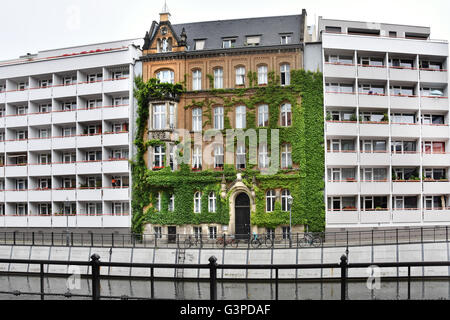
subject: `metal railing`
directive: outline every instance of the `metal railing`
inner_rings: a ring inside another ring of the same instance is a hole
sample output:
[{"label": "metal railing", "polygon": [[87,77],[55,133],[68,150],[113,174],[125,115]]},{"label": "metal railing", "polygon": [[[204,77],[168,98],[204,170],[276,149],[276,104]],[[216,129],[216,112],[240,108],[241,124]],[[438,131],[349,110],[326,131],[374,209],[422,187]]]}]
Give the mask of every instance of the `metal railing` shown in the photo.
[{"label": "metal railing", "polygon": [[241,235],[213,234],[215,235],[169,234],[132,234],[96,233],[52,232],[48,233],[28,231],[24,232],[0,232],[0,245],[31,246],[58,246],[138,248],[191,248],[262,249],[271,249],[325,247],[341,247],[408,244],[431,242],[449,242],[450,231],[448,226],[442,227],[375,230],[334,232],[277,234],[257,234],[258,241],[254,241],[255,236],[247,234]]},{"label": "metal railing", "polygon": [[[359,278],[348,277],[348,269],[359,269],[372,267],[374,263],[356,263],[348,264],[346,255],[341,256],[340,263],[328,264],[316,264],[256,265],[240,265],[236,264],[222,265],[218,265],[216,257],[210,256],[208,264],[160,264],[109,262],[102,262],[98,254],[93,254],[90,261],[69,262],[65,261],[29,260],[7,259],[0,259],[0,263],[19,264],[26,264],[39,265],[40,292],[22,292],[18,290],[10,291],[0,291],[0,294],[7,294],[16,296],[27,295],[39,295],[41,300],[45,300],[45,296],[63,296],[69,299],[78,297],[91,298],[92,300],[109,299],[134,300],[151,300],[155,299],[155,289],[154,282],[159,279],[154,275],[155,269],[179,268],[190,269],[204,269],[209,270],[209,277],[202,280],[209,282],[209,300],[217,300],[217,283],[220,281],[235,281],[240,279],[217,279],[217,271],[221,269],[262,270],[270,270],[272,274],[275,272],[275,277],[264,281],[266,282],[275,283],[275,300],[279,300],[279,285],[280,281],[290,280],[286,278],[280,278],[279,271],[284,270],[333,269],[340,269],[340,276],[327,278],[326,279],[340,282],[340,300],[348,300],[348,282]],[[150,297],[108,296],[101,296],[100,279],[109,277],[102,276],[100,271],[102,267],[116,267],[139,268],[150,269]],[[55,265],[88,266],[88,276],[90,280],[92,291],[91,295],[81,294],[73,294],[69,291],[65,293],[53,293],[45,292],[44,279],[52,274],[44,272],[44,265]],[[392,263],[376,263],[377,268],[407,268],[407,277],[402,278],[407,281],[407,299],[411,300],[411,268],[416,267],[441,267],[445,266],[450,267],[450,261],[442,262],[414,262]],[[291,280],[298,282],[306,278],[302,279],[297,277]],[[398,281],[401,277],[397,275],[394,279]],[[174,277],[172,281],[181,281]]]}]

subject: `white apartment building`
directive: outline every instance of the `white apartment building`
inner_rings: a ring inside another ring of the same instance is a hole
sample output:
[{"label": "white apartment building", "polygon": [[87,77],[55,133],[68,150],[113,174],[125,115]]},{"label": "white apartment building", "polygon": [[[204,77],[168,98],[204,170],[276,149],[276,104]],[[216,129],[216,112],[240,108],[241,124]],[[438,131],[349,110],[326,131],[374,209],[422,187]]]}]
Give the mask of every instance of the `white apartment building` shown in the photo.
[{"label": "white apartment building", "polygon": [[128,230],[131,224],[130,207],[130,175],[129,158],[132,140],[130,126],[133,122],[133,81],[135,73],[135,62],[142,54],[136,43],[141,40],[126,40],[46,51],[33,55],[27,55],[14,60],[0,62],[0,228],[16,229],[25,228],[76,228],[83,230],[100,228]]},{"label": "white apartment building", "polygon": [[419,227],[442,225],[450,225],[450,143],[448,85],[448,42],[430,39],[430,28],[421,27],[323,19],[319,17],[319,39],[322,43],[322,65],[324,76],[324,103],[326,158],[326,230]]}]

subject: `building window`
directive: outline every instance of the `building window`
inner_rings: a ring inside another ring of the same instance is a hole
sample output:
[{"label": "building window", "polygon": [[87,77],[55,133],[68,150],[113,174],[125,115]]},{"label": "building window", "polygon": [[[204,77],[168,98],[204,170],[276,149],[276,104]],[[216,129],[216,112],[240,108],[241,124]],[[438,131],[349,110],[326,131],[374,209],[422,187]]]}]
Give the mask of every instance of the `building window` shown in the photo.
[{"label": "building window", "polygon": [[276,195],[274,190],[268,190],[266,194],[266,212],[273,212],[275,208]]},{"label": "building window", "polygon": [[260,105],[258,108],[258,126],[261,127],[268,127],[269,123],[269,109],[268,105]]},{"label": "building window", "polygon": [[155,210],[158,212],[162,211],[161,210],[161,194],[159,191],[156,195],[155,200]]},{"label": "building window", "polygon": [[282,211],[289,212],[291,208],[291,206],[289,203],[289,199],[291,196],[290,191],[286,189],[282,191],[281,199],[282,201]]},{"label": "building window", "polygon": [[281,106],[281,126],[283,127],[287,127],[291,126],[292,122],[292,114],[291,105],[287,103]]},{"label": "building window", "polygon": [[286,226],[282,227],[282,236],[283,240],[286,240],[290,238],[290,232],[291,234],[290,228],[289,226]]},{"label": "building window", "polygon": [[39,129],[39,138],[44,139],[45,139],[50,137],[50,129]]},{"label": "building window", "polygon": [[246,165],[246,151],[245,144],[241,144],[241,143],[237,145],[236,158],[236,165],[237,169],[245,169]]},{"label": "building window", "polygon": [[44,216],[51,215],[51,204],[46,204],[46,203],[44,204],[39,204],[39,215]]},{"label": "building window", "polygon": [[355,211],[356,209],[356,198],[354,197],[329,197],[328,200],[328,211],[346,211],[344,210],[351,211]]},{"label": "building window", "polygon": [[129,204],[127,203],[122,203],[118,202],[120,203],[113,203],[112,206],[112,214],[117,216],[124,215],[129,213]]},{"label": "building window", "polygon": [[239,106],[237,107],[236,108],[236,126],[235,124],[236,129],[245,129],[246,127],[246,107],[244,106]]},{"label": "building window", "polygon": [[223,168],[224,166],[224,156],[223,145],[219,145],[219,144],[214,146],[214,167],[217,168]]},{"label": "building window", "polygon": [[216,196],[215,192],[211,192],[209,195],[208,202],[208,211],[214,213],[216,212]]},{"label": "building window", "polygon": [[292,151],[291,144],[284,144],[282,145],[281,156],[281,168],[284,169],[288,169],[292,168]]},{"label": "building window", "polygon": [[194,50],[203,50],[205,48],[205,44],[206,40],[202,39],[203,40],[193,40],[195,41]]},{"label": "building window", "polygon": [[214,110],[214,129],[219,130],[223,130],[224,128],[224,108],[222,107],[215,107]]},{"label": "building window", "polygon": [[381,182],[387,181],[387,169],[385,168],[361,168],[361,179],[366,182],[374,182],[383,181]]},{"label": "building window", "polygon": [[194,70],[193,73],[193,82],[192,86],[194,91],[197,90],[201,90],[202,88],[202,74],[200,70]]},{"label": "building window", "polygon": [[256,46],[260,45],[260,43],[261,37],[259,36],[247,36],[246,41],[247,46]]},{"label": "building window", "polygon": [[214,71],[214,88],[217,89],[222,89],[223,87],[223,69],[221,68],[215,68]]},{"label": "building window", "polygon": [[164,167],[165,152],[165,148],[163,145],[159,145],[154,147],[154,169],[160,169]]},{"label": "building window", "polygon": [[200,108],[194,108],[192,111],[192,130],[195,132],[201,132],[202,130],[202,109]]},{"label": "building window", "polygon": [[193,227],[193,231],[195,239],[201,239],[202,237],[202,228],[200,227]]},{"label": "building window", "polygon": [[269,167],[269,158],[268,147],[266,143],[262,143],[259,148],[259,168],[261,169],[265,169]]},{"label": "building window", "polygon": [[259,85],[263,85],[268,83],[268,69],[266,65],[262,65],[258,67],[258,83]]},{"label": "building window", "polygon": [[174,194],[170,194],[168,206],[168,210],[169,212],[173,212],[175,208],[174,209],[175,205],[175,198]]},{"label": "building window", "polygon": [[169,83],[174,84],[174,72],[170,70],[162,70],[157,73],[157,79],[160,80],[161,83]]},{"label": "building window", "polygon": [[236,44],[236,39],[223,39],[223,42],[222,47],[225,48],[234,48]]},{"label": "building window", "polygon": [[102,100],[100,99],[94,100],[96,99],[91,99],[93,100],[88,100],[86,106],[87,104],[87,109],[91,109],[98,108],[102,106]]},{"label": "building window", "polygon": [[236,77],[236,85],[244,85],[245,83],[245,67],[238,67],[235,69]]},{"label": "building window", "polygon": [[280,68],[281,82],[281,86],[290,85],[290,65],[288,64],[282,64]]},{"label": "building window", "polygon": [[24,216],[27,215],[27,204],[19,203],[21,204],[16,204],[16,215],[20,216]]},{"label": "building window", "polygon": [[88,215],[93,216],[98,215],[102,215],[102,203],[87,203],[86,206],[86,211]]},{"label": "building window", "polygon": [[365,197],[361,197],[361,209],[364,211],[382,210],[386,210],[388,206],[388,198],[385,196],[363,196]]},{"label": "building window", "polygon": [[209,239],[216,239],[217,237],[217,227],[213,226],[215,227],[209,227]]},{"label": "building window", "polygon": [[281,44],[283,45],[287,44],[291,44],[292,40],[292,35],[282,35],[280,36]]},{"label": "building window", "polygon": [[38,158],[39,164],[50,164],[51,162],[51,154],[40,154]]},{"label": "building window", "polygon": [[193,164],[193,169],[201,169],[202,167],[202,151],[201,146],[195,144],[194,149],[192,162]]},{"label": "building window", "polygon": [[39,107],[39,113],[47,113],[51,112],[52,106],[52,104],[40,104]]},{"label": "building window", "polygon": [[153,108],[153,129],[156,130],[161,130],[166,128],[166,105],[154,105]]},{"label": "building window", "polygon": [[196,192],[194,195],[194,213],[200,213],[201,211],[201,196],[202,196],[201,192]]},{"label": "building window", "polygon": [[155,238],[161,239],[162,237],[162,228],[158,226],[159,227],[155,227],[153,228],[154,230]]}]

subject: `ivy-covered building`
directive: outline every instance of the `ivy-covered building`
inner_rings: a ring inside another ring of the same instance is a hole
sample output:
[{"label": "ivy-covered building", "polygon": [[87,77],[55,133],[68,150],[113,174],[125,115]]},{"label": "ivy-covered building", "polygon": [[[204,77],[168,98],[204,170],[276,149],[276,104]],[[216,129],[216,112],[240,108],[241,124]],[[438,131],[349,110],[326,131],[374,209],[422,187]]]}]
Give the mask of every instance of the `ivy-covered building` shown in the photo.
[{"label": "ivy-covered building", "polygon": [[[303,72],[303,46],[308,34],[306,26],[306,10],[299,15],[177,24],[171,24],[168,11],[161,13],[159,22],[154,21],[145,36],[142,59],[142,79],[136,79],[136,96],[138,103],[135,144],[137,151],[132,165],[133,183],[133,231],[164,234],[203,234],[213,238],[220,234],[276,233],[287,237],[292,225],[292,232],[302,232],[307,224],[310,230],[323,230],[325,221],[323,192],[324,180],[323,113],[323,85],[321,73]],[[230,140],[230,129],[236,134],[243,132],[247,137],[243,140],[234,137]],[[256,135],[258,143],[256,149],[252,149],[252,137]]]}]

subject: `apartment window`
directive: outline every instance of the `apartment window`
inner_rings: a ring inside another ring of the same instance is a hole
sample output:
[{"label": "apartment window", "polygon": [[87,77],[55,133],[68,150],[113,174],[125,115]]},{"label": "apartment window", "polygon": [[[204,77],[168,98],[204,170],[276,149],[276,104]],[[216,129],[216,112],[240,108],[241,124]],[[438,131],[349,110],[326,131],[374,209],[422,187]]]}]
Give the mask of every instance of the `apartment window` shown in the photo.
[{"label": "apartment window", "polygon": [[23,115],[27,114],[28,110],[28,106],[17,106],[16,109],[16,115]]},{"label": "apartment window", "polygon": [[384,60],[383,58],[369,57],[360,57],[360,65],[366,67],[383,67],[384,65]]},{"label": "apartment window", "polygon": [[27,215],[27,204],[19,203],[21,204],[16,204],[16,215],[20,216],[24,216]]},{"label": "apartment window", "polygon": [[155,210],[158,212],[162,211],[161,210],[161,194],[159,191],[157,194],[156,192],[155,203]]},{"label": "apartment window", "polygon": [[4,117],[6,115],[6,111],[4,106],[0,106],[0,117]]},{"label": "apartment window", "polygon": [[259,168],[261,169],[265,169],[269,167],[269,158],[268,147],[266,143],[261,143],[259,147]]},{"label": "apartment window", "polygon": [[328,111],[327,114],[327,121],[349,121],[356,122],[356,116],[354,112],[350,111]]},{"label": "apartment window", "polygon": [[203,50],[205,47],[206,40],[204,39],[200,39],[202,40],[194,40],[195,44],[194,46],[194,50]]},{"label": "apartment window", "polygon": [[269,109],[268,105],[260,105],[258,108],[258,126],[261,127],[268,127],[269,123]]},{"label": "apartment window", "polygon": [[192,86],[194,91],[197,90],[201,90],[202,88],[202,74],[200,70],[194,70],[193,73],[193,82]]},{"label": "apartment window", "polygon": [[77,80],[76,76],[65,76],[67,77],[63,77],[63,81],[62,82],[64,86],[75,84]]},{"label": "apartment window", "polygon": [[165,151],[165,147],[161,145],[159,145],[154,147],[154,168],[163,168],[164,166]]},{"label": "apartment window", "polygon": [[39,80],[39,86],[40,88],[44,88],[48,87],[52,85],[52,80],[50,79],[45,79],[43,80]]},{"label": "apartment window", "polygon": [[391,95],[404,96],[414,96],[415,92],[415,91],[414,87],[396,86],[392,86],[390,87],[391,93]]},{"label": "apartment window", "polygon": [[113,215],[121,215],[128,214],[129,212],[129,204],[127,203],[122,203],[118,202],[120,203],[113,203],[112,205]]},{"label": "apartment window", "polygon": [[89,151],[85,153],[86,157],[86,161],[100,161],[101,159],[101,151]]},{"label": "apartment window", "polygon": [[222,46],[222,48],[234,48],[236,44],[236,39],[223,39]]},{"label": "apartment window", "polygon": [[362,85],[359,85],[359,92],[363,94],[374,95],[384,95],[385,93],[385,87],[381,85],[364,84],[360,84]]},{"label": "apartment window", "polygon": [[63,181],[63,188],[66,189],[74,189],[76,184],[75,181],[75,179],[69,178],[63,178],[62,183]]},{"label": "apartment window", "polygon": [[244,85],[245,83],[245,67],[240,66],[242,67],[238,67],[235,69],[236,79],[236,85]]},{"label": "apartment window", "polygon": [[392,200],[394,210],[417,209],[417,197],[413,196],[394,196]]},{"label": "apartment window", "polygon": [[39,129],[39,138],[43,139],[51,137],[50,136],[50,129]]},{"label": "apartment window", "polygon": [[291,144],[283,144],[281,148],[281,168],[284,169],[288,169],[292,168],[292,149]]},{"label": "apartment window", "polygon": [[445,124],[445,120],[444,115],[437,115],[427,114],[423,114],[422,117],[422,123],[426,125],[441,125]]},{"label": "apartment window", "polygon": [[176,146],[172,145],[174,144],[169,144],[169,165],[172,171],[174,170],[175,166],[175,154]]},{"label": "apartment window", "polygon": [[427,210],[440,210],[446,208],[447,208],[447,200],[446,196],[442,195],[440,196],[425,196],[424,199],[424,208]]},{"label": "apartment window", "polygon": [[281,198],[282,204],[281,202],[282,207],[282,211],[289,212],[291,208],[291,206],[289,202],[289,198],[291,197],[290,191],[286,189],[282,191]]},{"label": "apartment window", "polygon": [[281,86],[290,85],[290,65],[288,64],[282,64],[280,68],[281,84]]},{"label": "apartment window", "polygon": [[291,126],[292,122],[292,114],[291,105],[288,103],[286,103],[281,106],[281,126],[283,127],[287,127]]},{"label": "apartment window", "polygon": [[260,65],[262,66],[258,66],[258,83],[259,85],[263,85],[268,83],[268,69],[266,65]]},{"label": "apartment window", "polygon": [[173,212],[175,208],[175,198],[174,194],[170,194],[169,196],[168,209],[169,212]]},{"label": "apartment window", "polygon": [[424,171],[424,177],[425,179],[434,180],[446,180],[446,172],[447,170],[443,168],[426,168],[422,171]]},{"label": "apartment window", "polygon": [[112,176],[111,179],[111,186],[114,188],[125,188],[129,187],[129,177],[127,176]]},{"label": "apartment window", "polygon": [[87,77],[87,82],[91,83],[94,82],[102,81],[103,77],[102,73],[98,73],[96,74],[89,74]]},{"label": "apartment window", "polygon": [[431,153],[437,154],[444,153],[445,153],[445,142],[438,142],[430,141],[426,141],[424,142],[423,143],[423,152],[428,154]]},{"label": "apartment window", "polygon": [[213,226],[215,227],[211,227],[207,228],[209,229],[209,239],[214,240],[212,239],[217,239],[217,227]]},{"label": "apartment window", "polygon": [[171,70],[162,70],[157,73],[157,79],[160,80],[161,83],[169,83],[174,84],[174,72]]},{"label": "apartment window", "polygon": [[385,168],[361,168],[361,177],[363,181],[368,182],[387,181],[387,169]]},{"label": "apartment window", "polygon": [[327,169],[328,181],[331,182],[339,182],[346,181],[348,182],[355,181],[356,171],[354,168],[329,168]]},{"label": "apartment window", "polygon": [[219,130],[223,130],[224,128],[224,108],[220,106],[221,107],[215,107],[214,110],[214,129]]},{"label": "apartment window", "polygon": [[66,111],[75,110],[76,108],[76,102],[64,102],[62,106],[63,109],[61,110]]},{"label": "apartment window", "polygon": [[39,157],[38,158],[39,164],[50,164],[51,162],[51,154],[39,154]]},{"label": "apartment window", "polygon": [[412,124],[416,123],[416,118],[415,114],[396,113],[392,113],[394,114],[391,114],[391,122],[394,123],[408,124]]},{"label": "apartment window", "polygon": [[202,237],[202,228],[200,227],[193,227],[193,232],[195,239],[201,239]]},{"label": "apartment window", "polygon": [[414,66],[414,60],[410,59],[405,59],[391,58],[389,61],[389,66],[395,68],[399,68],[412,69]]},{"label": "apartment window", "polygon": [[86,211],[89,216],[103,215],[102,214],[102,203],[87,203],[86,206]]},{"label": "apartment window", "polygon": [[397,153],[401,154],[406,153],[416,153],[417,149],[416,147],[417,145],[415,141],[392,141],[391,144],[391,150],[393,153]]},{"label": "apartment window", "polygon": [[224,154],[223,145],[217,144],[214,148],[214,167],[217,168],[223,168],[224,164]]},{"label": "apartment window", "polygon": [[102,106],[102,100],[100,99],[92,99],[87,101],[87,109],[91,109],[98,108]]},{"label": "apartment window", "polygon": [[195,132],[201,132],[202,130],[202,109],[200,108],[194,108],[192,111],[192,130]]},{"label": "apartment window", "polygon": [[328,210],[331,211],[339,211],[352,210],[356,210],[356,201],[355,197],[328,197]]},{"label": "apartment window", "polygon": [[202,149],[200,145],[195,145],[194,148],[192,163],[193,165],[192,167],[195,169],[201,169],[202,167]]},{"label": "apartment window", "polygon": [[27,180],[25,179],[17,179],[16,182],[16,190],[20,190],[22,191],[27,189]]},{"label": "apartment window", "polygon": [[292,42],[292,35],[288,34],[290,35],[280,35],[280,41],[281,45],[291,44]]},{"label": "apartment window", "polygon": [[418,173],[416,168],[393,168],[393,180],[408,180],[412,179],[416,177],[418,178]]},{"label": "apartment window", "polygon": [[325,61],[329,63],[336,64],[342,64],[349,65],[353,65],[353,58],[352,56],[340,55],[328,55],[326,56],[325,57]]},{"label": "apartment window", "polygon": [[429,61],[422,60],[421,62],[420,60],[420,68],[423,69],[427,70],[440,71],[443,69],[443,65],[441,62],[437,62]]},{"label": "apartment window", "polygon": [[64,154],[63,152],[62,162],[65,163],[71,163],[76,162],[76,153],[74,152],[65,152]]},{"label": "apartment window", "polygon": [[20,91],[28,89],[28,82],[21,82],[20,84],[19,82],[17,89]]},{"label": "apartment window", "polygon": [[385,196],[363,196],[365,197],[361,197],[361,209],[365,211],[370,211],[378,209],[387,209],[387,197]]},{"label": "apartment window", "polygon": [[385,120],[384,114],[379,112],[362,112],[361,114],[362,122],[383,122],[388,120],[386,118]]},{"label": "apartment window", "polygon": [[444,89],[440,88],[423,87],[421,90],[422,96],[427,97],[443,97],[444,95]]},{"label": "apartment window", "polygon": [[74,127],[65,127],[63,128],[62,129],[62,135],[63,137],[67,137],[74,136],[76,133],[76,128]]},{"label": "apartment window", "polygon": [[246,165],[246,153],[245,144],[241,143],[238,143],[236,153],[236,165],[237,169],[245,169]]},{"label": "apartment window", "polygon": [[46,204],[39,204],[39,215],[44,216],[51,215],[51,204],[44,203]]},{"label": "apartment window", "polygon": [[209,195],[208,200],[208,210],[209,212],[214,213],[216,212],[216,196],[215,192],[211,192]]},{"label": "apartment window", "polygon": [[290,232],[290,227],[288,226],[283,226],[282,229],[282,239],[285,240],[289,239],[290,238],[291,230]]},{"label": "apartment window", "polygon": [[52,106],[51,104],[40,104],[39,107],[39,113],[46,113],[51,112]]},{"label": "apartment window", "polygon": [[261,37],[259,36],[247,36],[246,41],[247,46],[256,46],[260,45]]},{"label": "apartment window", "polygon": [[19,140],[26,140],[28,135],[28,132],[25,130],[21,130],[16,132],[16,139]]},{"label": "apartment window", "polygon": [[156,130],[161,130],[166,128],[166,105],[162,104],[163,105],[154,105],[153,108],[153,129]]},{"label": "apartment window", "polygon": [[361,140],[360,143],[360,147],[361,151],[366,153],[379,152],[386,152],[387,150],[386,145],[387,147],[387,142],[383,140]]},{"label": "apartment window", "polygon": [[331,93],[354,93],[353,85],[352,84],[338,83],[327,83],[325,84],[326,92]]},{"label": "apartment window", "polygon": [[266,212],[273,212],[275,208],[276,194],[274,190],[268,190],[266,193]]},{"label": "apartment window", "polygon": [[5,132],[4,131],[0,131],[0,142],[6,141],[5,140]]},{"label": "apartment window", "polygon": [[47,178],[41,178],[43,179],[39,179],[39,188],[42,189],[50,189],[51,187],[51,179]]},{"label": "apartment window", "polygon": [[246,107],[244,106],[239,106],[237,107],[236,108],[236,129],[245,129],[246,127]]},{"label": "apartment window", "polygon": [[214,88],[217,89],[222,89],[223,87],[223,69],[221,68],[215,68],[214,71]]},{"label": "apartment window", "polygon": [[355,151],[355,142],[352,140],[347,140],[333,139],[327,141],[327,150],[330,152],[351,151]]},{"label": "apartment window", "polygon": [[201,211],[201,199],[202,195],[201,192],[196,192],[194,195],[194,213],[200,213]]}]

